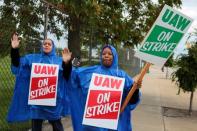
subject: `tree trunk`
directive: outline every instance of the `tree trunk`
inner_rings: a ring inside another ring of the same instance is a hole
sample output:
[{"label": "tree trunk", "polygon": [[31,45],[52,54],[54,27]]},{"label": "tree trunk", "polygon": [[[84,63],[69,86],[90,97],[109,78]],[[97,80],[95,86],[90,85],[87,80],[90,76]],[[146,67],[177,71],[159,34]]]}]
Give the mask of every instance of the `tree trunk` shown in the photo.
[{"label": "tree trunk", "polygon": [[193,93],[195,92],[192,91],[190,96],[190,100],[189,111],[189,115],[192,115],[192,111],[193,99]]},{"label": "tree trunk", "polygon": [[76,16],[72,16],[71,18],[70,16],[70,21],[68,31],[68,47],[69,49],[72,53],[72,58],[76,57],[79,58],[80,58],[81,53],[80,52],[80,46],[81,48],[80,43],[80,21]]}]

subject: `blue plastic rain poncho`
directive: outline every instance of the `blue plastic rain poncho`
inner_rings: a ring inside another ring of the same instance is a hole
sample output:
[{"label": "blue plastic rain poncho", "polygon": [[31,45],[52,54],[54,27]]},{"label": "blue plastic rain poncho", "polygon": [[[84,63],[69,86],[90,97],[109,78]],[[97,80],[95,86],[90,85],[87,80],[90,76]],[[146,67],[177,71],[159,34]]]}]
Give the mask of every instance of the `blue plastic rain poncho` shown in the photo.
[{"label": "blue plastic rain poncho", "polygon": [[[9,122],[24,121],[32,119],[56,120],[61,118],[59,117],[69,114],[70,110],[68,105],[69,103],[67,93],[67,84],[68,84],[66,80],[64,80],[63,73],[62,62],[62,58],[56,55],[55,51],[55,47],[53,42],[52,40],[53,46],[52,51],[48,54],[44,53],[42,47],[41,49],[41,53],[39,54],[30,54],[20,58],[20,66],[16,67],[12,65],[11,68],[12,72],[16,77],[14,92],[11,103],[8,113],[7,120]],[[28,105],[28,98],[30,79],[32,63],[38,63],[55,64],[59,65],[58,83],[57,88],[57,97],[56,106],[46,106]]]},{"label": "blue plastic rain poncho", "polygon": [[[99,65],[88,67],[74,69],[72,73],[71,82],[72,87],[70,88],[69,89],[69,95],[71,102],[71,110],[72,122],[74,131],[108,131],[109,129],[100,128],[91,126],[82,125],[83,114],[84,112],[86,100],[91,79],[93,73],[115,76],[125,78],[125,82],[122,100],[124,101],[133,83],[133,81],[130,76],[127,75],[124,71],[119,69],[118,66],[118,58],[117,53],[114,47],[110,46],[106,46],[102,49],[109,47],[111,50],[113,54],[113,62],[111,67],[109,68],[105,67],[102,63],[102,59],[100,65]],[[137,105],[139,103],[139,99],[136,100],[138,101],[134,104],[128,104],[123,113],[120,115],[118,125],[118,131],[130,131],[132,130],[131,125],[131,120],[130,122],[131,117],[131,113],[130,111],[134,109]]]}]

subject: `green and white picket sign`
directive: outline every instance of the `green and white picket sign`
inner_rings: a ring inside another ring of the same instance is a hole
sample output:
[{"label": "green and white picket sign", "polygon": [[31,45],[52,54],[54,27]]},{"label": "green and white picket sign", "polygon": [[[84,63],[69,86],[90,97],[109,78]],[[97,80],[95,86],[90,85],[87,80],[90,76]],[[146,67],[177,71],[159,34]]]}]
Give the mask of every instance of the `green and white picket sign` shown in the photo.
[{"label": "green and white picket sign", "polygon": [[143,41],[141,46],[135,54],[135,56],[146,61],[159,66],[163,66],[164,64],[170,56],[179,43],[180,41],[191,25],[193,20],[187,16],[175,10],[169,6],[165,5],[159,15],[152,27]]}]

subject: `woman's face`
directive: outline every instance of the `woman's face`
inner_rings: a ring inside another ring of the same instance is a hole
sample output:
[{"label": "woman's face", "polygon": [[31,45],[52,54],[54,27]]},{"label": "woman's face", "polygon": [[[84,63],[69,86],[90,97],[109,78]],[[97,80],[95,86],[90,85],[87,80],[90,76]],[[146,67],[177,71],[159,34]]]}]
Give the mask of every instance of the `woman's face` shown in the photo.
[{"label": "woman's face", "polygon": [[102,62],[104,66],[109,67],[112,65],[113,60],[113,56],[112,52],[110,48],[107,47],[103,50],[102,55]]},{"label": "woman's face", "polygon": [[44,39],[44,42],[42,46],[43,46],[43,52],[48,54],[49,53],[52,51],[53,45],[51,40],[50,39],[46,39],[45,41]]}]

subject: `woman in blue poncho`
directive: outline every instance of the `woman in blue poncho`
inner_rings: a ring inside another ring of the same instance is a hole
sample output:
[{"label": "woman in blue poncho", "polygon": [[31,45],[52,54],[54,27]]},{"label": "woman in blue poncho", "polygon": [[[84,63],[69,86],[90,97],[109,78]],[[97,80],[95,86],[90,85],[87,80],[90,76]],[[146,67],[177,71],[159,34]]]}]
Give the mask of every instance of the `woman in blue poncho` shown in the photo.
[{"label": "woman in blue poncho", "polygon": [[[106,45],[102,50],[101,55],[101,59],[100,57],[101,64],[95,66],[78,68],[73,70],[71,82],[72,87],[70,88],[69,89],[69,95],[71,102],[71,110],[72,122],[74,131],[107,131],[111,129],[106,129],[92,126],[82,125],[82,122],[84,110],[88,92],[89,86],[91,79],[93,73],[96,73],[106,75],[114,76],[118,77],[125,78],[125,83],[123,91],[122,102],[125,99],[134,81],[133,80],[129,75],[122,70],[118,68],[118,58],[117,53],[114,47],[110,45]],[[131,110],[135,109],[135,108],[138,104],[140,100],[139,97],[139,89],[137,89],[134,94],[130,101],[130,102],[125,109],[120,115],[118,123],[118,127],[117,130],[120,131],[130,131],[132,130],[131,121]],[[138,86],[141,86],[141,82],[139,82]]]},{"label": "woman in blue poncho", "polygon": [[[49,123],[51,123],[54,131],[63,131],[63,127],[61,123],[61,116],[69,114],[69,108],[67,98],[67,81],[64,79],[68,80],[72,69],[71,60],[71,54],[66,47],[62,52],[62,58],[56,55],[55,50],[55,45],[51,39],[45,39],[41,47],[41,54],[30,54],[23,56],[25,57],[20,57],[19,53],[19,49],[18,49],[20,41],[16,33],[12,36],[11,43],[12,48],[11,51],[11,62],[12,64],[11,68],[12,72],[16,77],[16,81],[14,91],[14,93],[11,104],[8,114],[7,118],[8,122],[24,121],[32,119],[32,131],[42,131],[42,126],[43,120],[49,120]],[[56,106],[48,106],[32,105],[28,105],[28,98],[30,79],[32,63],[36,63],[51,64],[59,65],[58,78],[57,91]]]}]

